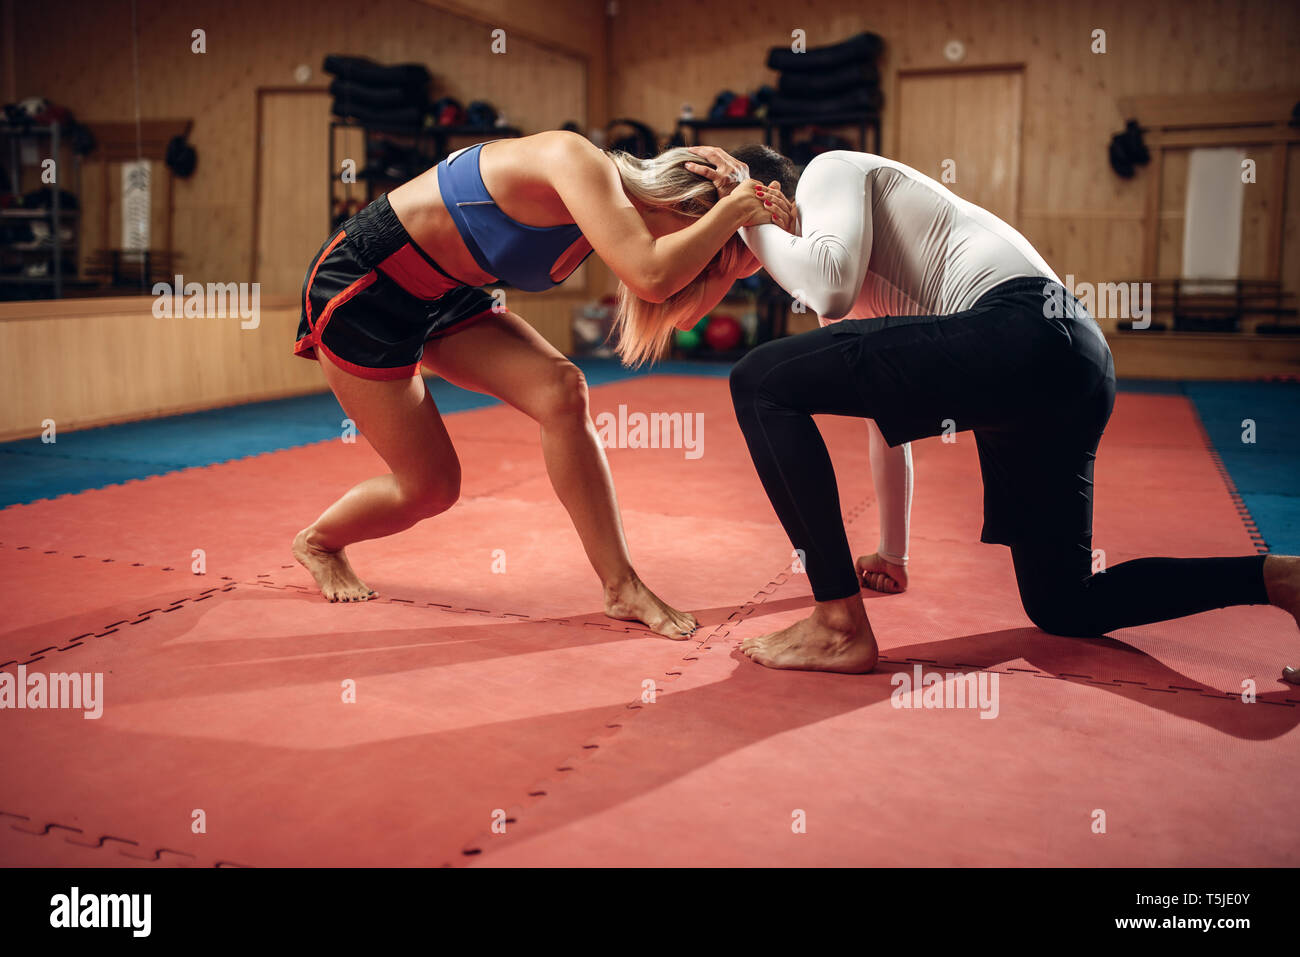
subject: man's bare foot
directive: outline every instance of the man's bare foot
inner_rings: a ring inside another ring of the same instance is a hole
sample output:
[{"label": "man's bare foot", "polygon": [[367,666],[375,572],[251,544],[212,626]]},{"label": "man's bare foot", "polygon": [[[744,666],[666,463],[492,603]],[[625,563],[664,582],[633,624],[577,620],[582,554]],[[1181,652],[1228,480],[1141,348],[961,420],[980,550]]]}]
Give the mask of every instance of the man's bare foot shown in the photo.
[{"label": "man's bare foot", "polygon": [[878,657],[877,645],[858,596],[838,601],[820,603],[811,616],[783,630],[744,640],[741,645],[742,652],[756,662],[770,668],[794,670],[811,670],[853,674],[868,673],[874,668]]},{"label": "man's bare foot", "polygon": [[365,601],[375,597],[377,593],[366,585],[350,566],[344,551],[330,552],[310,544],[309,537],[310,529],[305,529],[296,536],[292,548],[293,555],[310,573],[320,588],[323,595],[331,602]]},{"label": "man's bare foot", "polygon": [[[1271,604],[1290,613],[1300,628],[1300,557],[1290,556],[1267,555],[1263,565],[1263,575],[1267,594]],[[1282,677],[1284,681],[1294,684],[1300,684],[1300,669],[1293,667],[1284,667]]]},{"label": "man's bare foot", "polygon": [[656,596],[638,578],[634,577],[616,586],[607,586],[605,590],[605,614],[612,618],[628,621],[639,621],[657,633],[674,640],[686,640],[696,629],[699,623],[693,615],[675,610]]},{"label": "man's bare foot", "polygon": [[1300,557],[1273,555],[1267,555],[1263,565],[1263,574],[1265,586],[1270,603],[1290,613],[1300,627]]}]

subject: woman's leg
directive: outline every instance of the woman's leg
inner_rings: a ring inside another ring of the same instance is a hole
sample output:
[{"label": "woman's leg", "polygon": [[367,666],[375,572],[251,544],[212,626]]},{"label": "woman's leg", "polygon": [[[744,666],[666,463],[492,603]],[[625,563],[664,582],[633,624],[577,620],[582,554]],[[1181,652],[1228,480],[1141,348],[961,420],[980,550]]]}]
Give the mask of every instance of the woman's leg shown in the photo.
[{"label": "woman's leg", "polygon": [[518,315],[508,312],[483,319],[463,330],[426,344],[424,364],[448,380],[468,389],[496,396],[534,419],[540,426],[543,453],[551,483],[570,517],[592,565],[604,587],[606,614],[624,620],[638,620],[665,637],[684,638],[698,626],[695,617],[667,606],[641,582],[632,567],[608,463],[588,410],[586,384],[581,372]]},{"label": "woman's leg", "polygon": [[326,597],[332,601],[365,600],[375,595],[352,570],[343,549],[353,542],[391,535],[445,510],[457,501],[460,489],[460,465],[441,416],[421,376],[395,381],[375,381],[348,374],[322,355],[320,362],[328,382],[347,415],[392,470],[390,474],[374,477],[357,485],[327,509],[314,523],[299,533],[293,545],[294,556],[311,572]]}]

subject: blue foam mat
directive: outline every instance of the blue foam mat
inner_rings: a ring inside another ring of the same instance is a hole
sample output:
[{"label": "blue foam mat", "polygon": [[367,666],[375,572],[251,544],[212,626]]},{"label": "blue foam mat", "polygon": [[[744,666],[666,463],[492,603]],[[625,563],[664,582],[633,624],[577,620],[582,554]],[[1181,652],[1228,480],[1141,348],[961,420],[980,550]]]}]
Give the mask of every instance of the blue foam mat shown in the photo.
[{"label": "blue foam mat", "polygon": [[[0,444],[0,508],[193,467],[199,467],[336,438],[345,415],[332,394],[327,392],[59,434],[52,445],[35,438]],[[1300,553],[1300,424],[1295,413],[1300,407],[1300,384],[1273,382],[1173,382],[1153,380],[1123,380],[1120,391],[1184,395],[1193,402],[1218,453],[1272,552]],[[731,364],[699,361],[669,361],[638,370],[625,369],[616,359],[580,358],[576,360],[593,387],[647,374],[726,377]],[[449,414],[497,404],[498,400],[431,378],[427,383],[442,413]],[[1254,443],[1243,441],[1243,421],[1254,421]]]},{"label": "blue foam mat", "polygon": [[[1278,382],[1186,382],[1185,392],[1193,402],[1213,444],[1271,552],[1300,555],[1300,420],[1300,383]],[[1253,435],[1249,430],[1248,422],[1253,424]]]}]

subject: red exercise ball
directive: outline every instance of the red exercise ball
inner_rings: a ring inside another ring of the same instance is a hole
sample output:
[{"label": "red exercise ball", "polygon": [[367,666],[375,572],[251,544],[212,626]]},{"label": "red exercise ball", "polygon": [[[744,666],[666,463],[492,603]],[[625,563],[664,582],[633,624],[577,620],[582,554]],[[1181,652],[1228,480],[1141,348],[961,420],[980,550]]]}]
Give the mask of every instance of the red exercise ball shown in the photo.
[{"label": "red exercise ball", "polygon": [[714,351],[723,352],[736,348],[742,340],[742,329],[738,320],[732,316],[724,314],[714,314],[710,318],[705,331],[705,340]]}]

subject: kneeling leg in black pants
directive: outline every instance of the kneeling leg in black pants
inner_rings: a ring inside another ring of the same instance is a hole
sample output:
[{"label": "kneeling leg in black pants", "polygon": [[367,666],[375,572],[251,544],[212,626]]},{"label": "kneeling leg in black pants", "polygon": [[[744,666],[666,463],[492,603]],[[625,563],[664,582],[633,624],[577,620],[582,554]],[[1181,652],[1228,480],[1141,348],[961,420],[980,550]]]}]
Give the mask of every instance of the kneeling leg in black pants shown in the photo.
[{"label": "kneeling leg in black pants", "polygon": [[[878,650],[866,615],[843,523],[833,466],[813,414],[834,414],[875,419],[892,445],[940,433],[946,409],[972,429],[993,424],[1013,403],[1021,408],[1042,402],[1025,370],[1054,348],[1048,340],[1035,345],[1031,326],[999,343],[988,334],[987,316],[974,323],[962,314],[941,321],[882,319],[844,323],[763,345],[746,356],[733,370],[731,384],[737,417],[764,488],[794,547],[802,550],[817,605],[811,617],[776,633],[746,640],[742,647],[751,658],[769,667],[862,673],[874,667]],[[1124,563],[1092,576],[1089,537],[1049,536],[1010,544],[1022,601],[1031,620],[1046,631],[1069,636],[1096,636],[1118,628],[1159,621],[1230,605],[1275,603],[1294,614],[1300,609],[1300,560],[1270,556],[1194,559],[1147,558]],[[1024,396],[1009,396],[1008,389],[1030,389]],[[979,342],[966,338],[973,330],[982,333]]]}]

